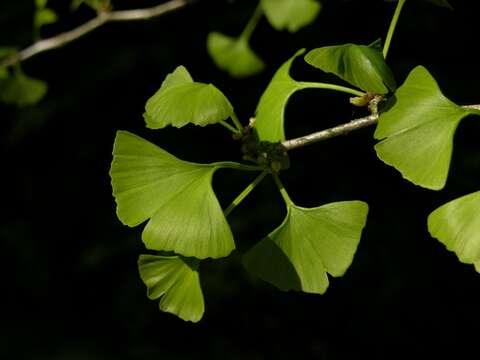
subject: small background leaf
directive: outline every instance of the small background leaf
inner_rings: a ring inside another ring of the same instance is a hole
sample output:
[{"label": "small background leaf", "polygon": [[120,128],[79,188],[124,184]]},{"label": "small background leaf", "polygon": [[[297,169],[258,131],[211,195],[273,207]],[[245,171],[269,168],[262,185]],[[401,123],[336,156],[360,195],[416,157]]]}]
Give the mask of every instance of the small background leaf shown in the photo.
[{"label": "small background leaf", "polygon": [[366,203],[358,201],[349,201],[333,203],[310,209],[304,208],[289,204],[286,217],[281,225],[249,251],[244,257],[244,264],[249,271],[284,291],[293,290],[322,294],[326,291],[329,283],[327,272],[336,277],[343,275],[351,263],[359,242],[362,230],[365,225],[368,208]]},{"label": "small background leaf", "polygon": [[146,103],[146,114],[144,117],[148,128],[155,129],[159,129],[171,125],[179,128],[184,126],[189,123],[201,126],[217,123],[226,119],[233,115],[233,107],[223,93],[211,84],[206,84],[194,82],[185,67],[179,65],[175,71],[167,76],[160,88]]},{"label": "small background leaf", "polygon": [[248,39],[243,37],[235,38],[216,32],[213,32],[208,35],[207,42],[207,47],[209,54],[219,68],[228,72],[233,77],[241,78],[257,74],[262,71],[265,67],[263,60],[252,50],[248,43]]},{"label": "small background leaf", "polygon": [[475,265],[476,271],[480,272],[480,192],[475,192],[452,201],[440,207],[430,214],[428,218],[428,228],[432,237],[436,238],[447,247],[448,250],[455,252],[461,262]]},{"label": "small background leaf", "polygon": [[47,84],[43,81],[29,77],[18,71],[12,75],[0,81],[0,100],[5,103],[22,107],[37,104],[45,95],[48,88]]},{"label": "small background leaf", "polygon": [[190,259],[177,256],[165,256],[141,255],[138,261],[138,265],[141,278],[147,287],[147,295],[151,300],[161,298],[159,304],[160,310],[174,314],[186,321],[198,322],[202,318],[204,311],[204,300],[200,284],[198,271],[199,261],[195,259]]},{"label": "small background leaf", "polygon": [[375,134],[375,139],[385,139],[376,145],[375,149],[379,158],[386,163],[394,167],[401,172],[403,177],[420,186],[434,190],[438,190],[444,187],[447,178],[453,146],[453,137],[460,120],[470,114],[479,114],[476,110],[463,108],[448,100],[441,92],[435,80],[424,67],[419,66],[412,70],[405,82],[398,90],[392,100],[393,106],[381,114]]},{"label": "small background leaf", "polygon": [[376,41],[370,46],[349,44],[334,46],[329,46],[315,49],[309,52],[305,57],[305,61],[309,64],[326,72],[334,74],[353,85],[365,91],[377,94],[387,94],[389,90],[394,91],[396,87],[394,76],[385,61],[381,52],[376,47]]},{"label": "small background leaf", "polygon": [[321,4],[319,1],[311,0],[261,0],[261,4],[267,18],[271,25],[278,30],[283,30],[287,29],[290,32],[295,32],[314,21],[321,9]]}]

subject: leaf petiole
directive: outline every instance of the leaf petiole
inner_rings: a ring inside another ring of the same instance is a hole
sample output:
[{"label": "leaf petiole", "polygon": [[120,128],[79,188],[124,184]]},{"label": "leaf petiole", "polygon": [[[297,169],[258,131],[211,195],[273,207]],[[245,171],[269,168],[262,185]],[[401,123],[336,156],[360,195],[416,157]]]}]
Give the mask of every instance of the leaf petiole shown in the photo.
[{"label": "leaf petiole", "polygon": [[224,216],[228,216],[249,194],[264,178],[267,174],[268,172],[269,171],[265,170],[263,172],[238,195],[226,209],[224,212]]},{"label": "leaf petiole", "polygon": [[363,96],[364,94],[363,92],[358,90],[347,87],[334,84],[317,82],[298,82],[300,89],[311,88],[317,88],[331,90],[346,93],[357,96]]},{"label": "leaf petiole", "polygon": [[274,173],[272,174],[276,184],[282,196],[282,197],[287,205],[287,207],[290,205],[294,205],[293,201],[292,201],[287,192],[280,179],[277,174]]},{"label": "leaf petiole", "polygon": [[263,10],[261,4],[259,3],[256,8],[252,16],[241,34],[240,37],[244,39],[248,42],[261,17],[263,14]]},{"label": "leaf petiole", "polygon": [[239,134],[242,132],[231,125],[229,124],[225,121],[220,121],[219,124],[223,126],[235,134]]},{"label": "leaf petiole", "polygon": [[231,116],[233,122],[236,127],[240,132],[241,133],[243,133],[243,127],[238,118],[236,114],[234,112]]},{"label": "leaf petiole", "polygon": [[399,0],[392,19],[387,35],[383,49],[383,55],[385,59],[386,59],[389,49],[393,36],[399,17],[406,0]]}]

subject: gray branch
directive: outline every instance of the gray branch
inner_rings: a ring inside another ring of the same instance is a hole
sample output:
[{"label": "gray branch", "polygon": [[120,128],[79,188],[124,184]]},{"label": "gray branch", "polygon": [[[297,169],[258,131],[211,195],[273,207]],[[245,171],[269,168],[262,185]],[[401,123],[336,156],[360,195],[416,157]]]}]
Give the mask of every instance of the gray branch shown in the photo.
[{"label": "gray branch", "polygon": [[61,47],[87,34],[108,22],[126,21],[147,20],[186,6],[192,0],[171,0],[169,1],[149,8],[129,10],[105,12],[100,12],[96,17],[74,29],[43,40],[38,41],[12,56],[0,60],[0,67],[5,66],[10,66],[30,58],[40,53]]},{"label": "gray branch", "polygon": [[[373,115],[353,120],[347,123],[339,125],[335,127],[327,129],[304,136],[282,142],[282,144],[287,151],[308,145],[342,135],[346,135],[352,131],[357,130],[376,124],[378,122],[379,114],[371,114]],[[480,110],[480,104],[476,105],[468,105],[462,107],[466,108]]]}]

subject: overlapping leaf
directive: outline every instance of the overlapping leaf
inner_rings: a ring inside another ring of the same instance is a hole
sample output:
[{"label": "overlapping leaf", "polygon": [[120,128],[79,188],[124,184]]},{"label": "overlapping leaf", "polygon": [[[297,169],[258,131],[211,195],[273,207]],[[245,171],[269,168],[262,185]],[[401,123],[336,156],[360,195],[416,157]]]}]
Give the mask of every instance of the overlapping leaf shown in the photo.
[{"label": "overlapping leaf", "polygon": [[19,106],[24,106],[33,105],[39,102],[43,98],[46,93],[48,88],[47,84],[43,81],[29,77],[20,71],[16,71],[15,73],[0,80],[0,99],[3,103]]},{"label": "overlapping leaf", "polygon": [[144,117],[148,128],[159,129],[169,125],[180,128],[189,123],[201,126],[217,123],[230,117],[233,113],[233,107],[223,93],[211,84],[195,83],[185,67],[179,66],[170,74],[165,79],[160,88],[146,103],[146,111]]},{"label": "overlapping leaf", "polygon": [[147,287],[147,295],[151,300],[161,298],[159,304],[160,310],[174,314],[186,321],[198,322],[202,318],[204,311],[204,301],[200,283],[198,270],[199,264],[199,260],[185,258],[178,256],[165,256],[141,255],[138,261],[138,265],[141,278]]},{"label": "overlapping leaf", "polygon": [[378,94],[386,94],[390,91],[394,91],[396,87],[394,76],[383,58],[382,52],[374,46],[370,46],[350,44],[344,44],[346,45],[330,46],[314,49],[305,55],[305,61],[309,64],[326,72],[334,74],[353,85],[367,92]]},{"label": "overlapping leaf", "polygon": [[256,121],[255,126],[259,139],[265,141],[276,142],[285,140],[284,127],[284,114],[286,105],[291,95],[296,91],[305,88],[303,84],[292,79],[289,72],[292,62],[305,51],[302,49],[280,67],[275,74],[260,100],[256,112]]},{"label": "overlapping leaf", "polygon": [[428,218],[428,228],[431,235],[445,245],[448,250],[455,252],[461,262],[474,265],[477,271],[480,272],[480,191],[479,191],[454,200],[444,205],[432,212]]},{"label": "overlapping leaf", "polygon": [[393,106],[381,114],[375,134],[375,139],[385,139],[375,146],[378,157],[383,161],[399,170],[403,177],[416,184],[429,189],[438,190],[445,186],[452,153],[454,133],[460,121],[469,114],[480,114],[478,110],[462,108],[449,100],[442,94],[435,80],[424,67],[418,66],[411,72],[403,85],[398,89],[392,101]]},{"label": "overlapping leaf", "polygon": [[207,48],[210,55],[219,68],[228,72],[231,76],[239,78],[250,76],[260,72],[264,69],[265,65],[263,61],[251,48],[248,43],[248,38],[244,37],[235,38],[227,36],[218,32],[213,32],[208,35],[207,42]]},{"label": "overlapping leaf", "polygon": [[291,204],[287,204],[287,215],[282,224],[264,239],[251,249],[244,257],[244,264],[249,271],[284,291],[293,290],[323,294],[329,285],[327,273],[335,277],[342,276],[350,265],[357,248],[368,211],[368,205],[360,201],[347,201],[328,204],[314,208],[304,208]]},{"label": "overlapping leaf", "polygon": [[219,166],[215,164],[198,164],[182,161],[153,144],[133,134],[123,131],[119,131],[115,140],[113,154],[114,156],[110,172],[114,196],[117,204],[117,214],[122,223],[132,227],[150,219],[141,235],[147,249],[170,251],[183,255],[201,259],[209,257],[216,258],[227,256],[235,247],[231,231],[211,186],[212,176]]},{"label": "overlapping leaf", "polygon": [[321,2],[314,0],[261,0],[261,4],[265,14],[271,25],[278,30],[283,30],[287,29],[290,32],[295,32],[314,21],[321,9]]}]

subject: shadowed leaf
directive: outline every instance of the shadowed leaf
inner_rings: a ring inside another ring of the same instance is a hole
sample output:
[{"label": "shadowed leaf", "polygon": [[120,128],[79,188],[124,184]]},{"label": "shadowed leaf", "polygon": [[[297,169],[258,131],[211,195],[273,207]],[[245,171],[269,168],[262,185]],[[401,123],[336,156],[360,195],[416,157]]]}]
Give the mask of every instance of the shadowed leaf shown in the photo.
[{"label": "shadowed leaf", "polygon": [[342,276],[350,265],[357,248],[362,230],[365,225],[368,208],[366,203],[358,201],[347,201],[328,204],[314,208],[304,208],[288,203],[287,215],[282,224],[264,239],[252,248],[244,257],[244,264],[249,271],[284,291],[293,290],[322,294],[326,291],[329,283],[327,273],[335,277]]}]

